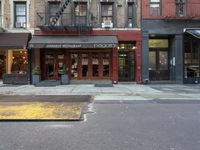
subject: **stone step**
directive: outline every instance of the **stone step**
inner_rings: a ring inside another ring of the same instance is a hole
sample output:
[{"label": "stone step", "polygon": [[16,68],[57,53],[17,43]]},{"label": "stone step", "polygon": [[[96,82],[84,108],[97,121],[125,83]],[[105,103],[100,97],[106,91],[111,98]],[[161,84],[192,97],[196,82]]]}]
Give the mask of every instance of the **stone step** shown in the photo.
[{"label": "stone step", "polygon": [[36,84],[35,86],[38,87],[46,87],[53,86],[57,86],[61,85],[61,81],[55,80],[45,80],[43,81],[42,81]]},{"label": "stone step", "polygon": [[111,86],[112,82],[111,80],[70,80],[70,84],[107,84],[105,85],[110,84]]}]

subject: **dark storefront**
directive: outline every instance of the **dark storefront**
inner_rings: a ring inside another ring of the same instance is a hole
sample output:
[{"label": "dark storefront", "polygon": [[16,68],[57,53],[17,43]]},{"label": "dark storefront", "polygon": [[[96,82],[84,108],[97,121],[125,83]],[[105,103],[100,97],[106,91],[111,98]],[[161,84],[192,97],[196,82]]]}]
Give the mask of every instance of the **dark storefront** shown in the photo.
[{"label": "dark storefront", "polygon": [[118,82],[118,51],[117,47],[118,45],[118,41],[116,36],[57,36],[34,36],[30,42],[29,47],[33,53],[33,65],[39,65],[41,69],[41,74],[42,80],[60,80],[62,70],[64,65],[66,65],[68,69],[68,73],[70,80],[111,80],[114,84]]},{"label": "dark storefront", "polygon": [[30,33],[0,33],[0,80],[3,80],[3,83],[8,84],[28,84],[29,74],[29,66],[28,68],[29,62],[29,53],[27,49],[26,50],[28,42],[30,39]]},{"label": "dark storefront", "polygon": [[[195,79],[198,75],[197,71],[193,71],[198,69],[197,67],[193,68],[189,64],[197,66],[199,62],[199,59],[192,60],[188,61],[187,59],[191,59],[193,56],[198,57],[197,52],[199,40],[197,37],[188,33],[184,33],[185,28],[199,28],[199,21],[192,21],[188,22],[184,20],[173,19],[169,21],[169,20],[165,19],[161,20],[154,20],[142,19],[142,26],[143,30],[142,35],[142,58],[143,62],[142,67],[142,82],[146,82],[150,81],[151,83],[155,82],[176,83],[194,83]],[[192,80],[188,79],[192,76]],[[191,49],[191,44],[193,46]],[[185,66],[183,65],[185,61]]]},{"label": "dark storefront", "polygon": [[200,83],[200,29],[185,29],[184,40],[184,51],[185,49],[184,56],[184,83]]}]

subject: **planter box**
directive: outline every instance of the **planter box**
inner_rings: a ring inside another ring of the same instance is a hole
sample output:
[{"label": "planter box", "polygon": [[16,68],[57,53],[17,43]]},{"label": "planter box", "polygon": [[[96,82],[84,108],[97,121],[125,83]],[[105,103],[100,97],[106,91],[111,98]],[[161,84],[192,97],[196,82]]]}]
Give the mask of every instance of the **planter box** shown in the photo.
[{"label": "planter box", "polygon": [[41,76],[39,75],[32,75],[32,84],[35,85],[41,81]]},{"label": "planter box", "polygon": [[26,74],[4,74],[3,77],[3,84],[22,84],[20,85],[24,84],[28,84],[28,75]]},{"label": "planter box", "polygon": [[69,79],[68,75],[61,75],[61,83],[62,85],[66,85],[69,84]]}]

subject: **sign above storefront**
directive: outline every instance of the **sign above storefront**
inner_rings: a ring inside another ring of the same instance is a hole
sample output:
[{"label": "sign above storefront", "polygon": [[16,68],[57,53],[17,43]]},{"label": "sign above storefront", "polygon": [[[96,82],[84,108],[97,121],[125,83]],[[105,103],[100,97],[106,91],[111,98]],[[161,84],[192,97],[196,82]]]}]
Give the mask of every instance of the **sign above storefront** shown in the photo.
[{"label": "sign above storefront", "polygon": [[117,40],[116,36],[77,36],[73,37],[67,36],[35,36],[29,43],[29,48],[43,48],[54,49],[52,48],[59,49],[66,49],[71,48],[69,49],[86,48],[117,48],[118,44],[118,40]]},{"label": "sign above storefront", "polygon": [[168,48],[169,42],[168,44],[168,39],[150,39],[149,42],[149,48]]},{"label": "sign above storefront", "polygon": [[98,44],[29,44],[29,48],[54,48],[58,49],[69,48],[76,48],[74,49],[79,48],[116,48],[117,46],[117,44],[108,44],[100,43]]}]

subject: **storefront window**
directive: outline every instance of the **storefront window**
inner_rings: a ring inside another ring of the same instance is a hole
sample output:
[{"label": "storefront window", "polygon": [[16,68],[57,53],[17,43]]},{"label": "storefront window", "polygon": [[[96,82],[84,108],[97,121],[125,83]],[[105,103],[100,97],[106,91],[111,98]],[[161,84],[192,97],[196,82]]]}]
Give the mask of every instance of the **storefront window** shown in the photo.
[{"label": "storefront window", "polygon": [[0,51],[0,79],[4,78],[3,77],[3,74],[27,74],[28,72],[28,54],[27,50],[9,50],[5,51]]},{"label": "storefront window", "polygon": [[78,76],[78,54],[71,54],[71,75],[73,78],[77,78]]},{"label": "storefront window", "polygon": [[[16,74],[27,74],[28,70],[28,57],[27,52],[26,50],[22,50],[20,51],[14,51],[13,50],[12,55],[13,53],[12,58],[11,73]],[[8,61],[10,61],[9,59]]]},{"label": "storefront window", "polygon": [[82,77],[87,77],[88,75],[88,54],[82,54]]},{"label": "storefront window", "polygon": [[93,75],[94,77],[98,77],[99,75],[99,55],[97,54],[93,54],[92,57],[92,64],[93,66],[92,67],[93,71]]},{"label": "storefront window", "polygon": [[1,80],[3,75],[6,71],[6,55],[5,51],[0,51],[0,78]]},{"label": "storefront window", "polygon": [[109,72],[110,67],[109,63],[110,65],[109,61],[110,59],[110,55],[108,54],[104,54],[103,57],[103,76],[105,77],[109,77],[110,71]]},{"label": "storefront window", "polygon": [[200,47],[199,40],[191,37],[190,36],[186,36],[184,45],[185,49],[185,78],[194,78],[192,79],[199,78],[200,76],[200,50],[199,52]]}]

